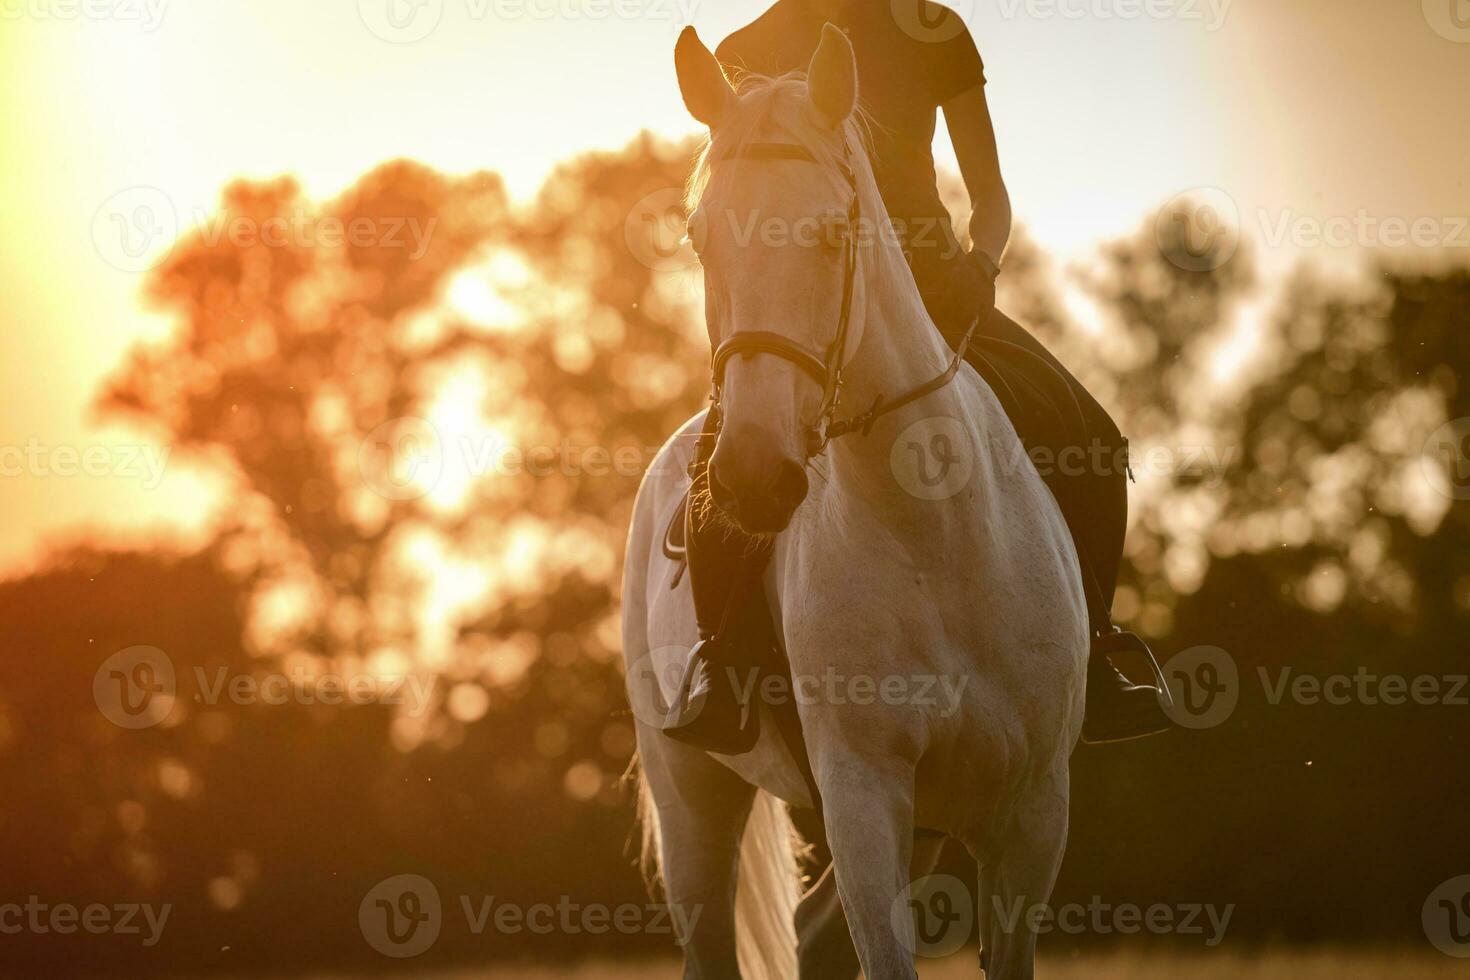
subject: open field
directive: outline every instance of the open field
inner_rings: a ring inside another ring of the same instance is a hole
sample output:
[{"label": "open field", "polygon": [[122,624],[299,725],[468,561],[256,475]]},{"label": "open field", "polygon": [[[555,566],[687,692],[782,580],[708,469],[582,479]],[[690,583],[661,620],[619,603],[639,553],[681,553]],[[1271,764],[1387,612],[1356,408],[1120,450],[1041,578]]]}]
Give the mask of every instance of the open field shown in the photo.
[{"label": "open field", "polygon": [[[1449,958],[1429,949],[1406,948],[1369,950],[1308,950],[1254,954],[1222,953],[1211,955],[1148,955],[1100,953],[1064,958],[1043,957],[1037,971],[1042,980],[1231,980],[1379,980],[1396,977],[1430,980],[1470,977],[1470,961]],[[484,971],[472,970],[418,974],[398,974],[424,980],[669,980],[679,980],[679,966],[672,961],[659,960],[620,964],[590,963],[568,968],[541,968],[533,966],[501,966]],[[945,960],[922,962],[920,972],[922,980],[975,980],[979,973],[968,953]],[[325,975],[316,980],[350,980],[344,975]]]}]

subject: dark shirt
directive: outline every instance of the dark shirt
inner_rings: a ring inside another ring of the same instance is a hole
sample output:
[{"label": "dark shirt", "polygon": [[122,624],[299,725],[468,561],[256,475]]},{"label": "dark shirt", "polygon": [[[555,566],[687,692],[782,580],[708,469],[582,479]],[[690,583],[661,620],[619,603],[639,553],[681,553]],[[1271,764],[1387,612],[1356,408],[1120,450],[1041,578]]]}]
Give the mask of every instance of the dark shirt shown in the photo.
[{"label": "dark shirt", "polygon": [[939,195],[932,151],[937,110],[942,104],[985,81],[983,63],[961,18],[948,8],[921,0],[850,0],[838,14],[824,15],[808,0],[778,0],[762,17],[728,37],[716,50],[717,58],[737,77],[743,71],[769,75],[807,69],[820,38],[822,26],[829,19],[845,31],[854,48],[858,72],[858,97],[871,119],[874,169],[887,210],[907,242],[907,254],[922,293],[944,280],[959,253],[948,213]]}]

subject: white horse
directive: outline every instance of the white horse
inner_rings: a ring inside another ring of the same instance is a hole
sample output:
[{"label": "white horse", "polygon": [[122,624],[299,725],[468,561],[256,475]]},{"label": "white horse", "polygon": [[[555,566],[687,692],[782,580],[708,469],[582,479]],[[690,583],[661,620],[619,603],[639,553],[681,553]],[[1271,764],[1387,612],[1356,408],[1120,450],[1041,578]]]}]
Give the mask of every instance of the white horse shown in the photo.
[{"label": "white horse", "polygon": [[[749,532],[779,533],[763,585],[794,676],[818,680],[797,700],[842,902],[864,973],[871,980],[915,977],[915,936],[905,892],[937,860],[937,846],[916,827],[961,840],[977,860],[979,931],[991,980],[1031,977],[1036,937],[1022,911],[1047,903],[1064,852],[1069,807],[1069,759],[1082,725],[1089,622],[1075,548],[1057,504],[1031,465],[995,395],[967,364],[946,384],[813,453],[831,389],[787,351],[756,345],[726,360],[719,392],[723,426],[711,465],[714,500]],[[755,78],[734,91],[711,53],[687,28],[675,50],[685,104],[712,134],[691,186],[691,232],[705,269],[708,329],[716,347],[740,330],[780,334],[802,350],[833,351],[842,370],[842,405],[862,407],[942,375],[954,357],[929,318],[895,240],[849,226],[840,234],[802,235],[858,213],[887,223],[856,115],[856,70],[850,43],[828,24],[806,77]],[[749,754],[719,757],[670,740],[638,706],[637,685],[654,677],[670,697],[678,662],[698,639],[687,578],[661,550],[662,531],[688,484],[685,466],[700,414],[665,446],[639,490],[626,555],[622,617],[630,691],[639,720],[645,853],[660,869],[668,902],[680,908],[686,977],[793,977],[798,973],[793,918],[800,895],[786,804],[811,805],[807,785],[772,723]],[[763,154],[741,152],[751,146],[788,148]]]}]

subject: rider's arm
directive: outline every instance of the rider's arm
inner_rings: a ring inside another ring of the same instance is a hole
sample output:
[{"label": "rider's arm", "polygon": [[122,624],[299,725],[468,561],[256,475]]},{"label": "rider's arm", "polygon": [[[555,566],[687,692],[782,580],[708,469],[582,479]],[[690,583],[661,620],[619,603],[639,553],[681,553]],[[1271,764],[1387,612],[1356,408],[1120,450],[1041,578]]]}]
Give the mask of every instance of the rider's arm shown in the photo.
[{"label": "rider's arm", "polygon": [[970,199],[972,211],[969,226],[974,248],[985,256],[997,269],[1010,235],[1012,223],[1011,201],[1000,169],[994,132],[983,85],[975,85],[941,104],[945,120]]}]

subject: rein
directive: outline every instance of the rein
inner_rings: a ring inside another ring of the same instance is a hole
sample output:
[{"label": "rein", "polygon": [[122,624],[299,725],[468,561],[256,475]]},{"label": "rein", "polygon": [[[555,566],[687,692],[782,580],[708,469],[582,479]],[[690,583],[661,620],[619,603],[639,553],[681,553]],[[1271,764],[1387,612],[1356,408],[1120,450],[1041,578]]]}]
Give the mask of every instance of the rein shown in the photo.
[{"label": "rein", "polygon": [[[861,212],[857,175],[849,161],[850,149],[844,144],[844,158],[837,166],[853,192],[846,219],[844,274],[840,309],[834,340],[821,354],[778,332],[766,330],[736,330],[712,352],[712,402],[715,416],[720,416],[720,397],[726,366],[732,357],[767,353],[791,363],[822,386],[823,396],[817,419],[806,431],[807,459],[820,455],[831,440],[856,431],[867,435],[878,418],[918,400],[948,385],[958,372],[978,322],[978,316],[965,333],[952,360],[940,374],[890,400],[880,393],[866,412],[840,419],[835,416],[841,401],[857,265],[857,235]],[[820,163],[807,147],[793,143],[756,142],[740,145],[722,158]]]}]

